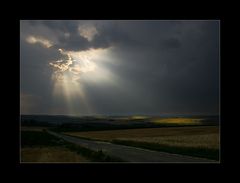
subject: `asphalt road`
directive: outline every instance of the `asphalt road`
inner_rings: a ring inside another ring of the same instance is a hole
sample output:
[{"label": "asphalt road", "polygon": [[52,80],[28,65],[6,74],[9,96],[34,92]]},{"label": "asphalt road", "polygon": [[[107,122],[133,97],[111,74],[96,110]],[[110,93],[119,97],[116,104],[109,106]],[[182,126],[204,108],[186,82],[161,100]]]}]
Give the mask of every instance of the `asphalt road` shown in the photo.
[{"label": "asphalt road", "polygon": [[211,160],[182,155],[174,154],[163,152],[155,151],[144,149],[133,147],[115,144],[105,142],[88,140],[77,138],[57,133],[49,131],[47,131],[51,134],[60,138],[64,139],[64,140],[96,151],[101,150],[108,155],[118,157],[128,162],[163,162],[178,163],[193,162],[191,163],[197,162],[201,162],[205,163],[212,162],[216,162]]}]

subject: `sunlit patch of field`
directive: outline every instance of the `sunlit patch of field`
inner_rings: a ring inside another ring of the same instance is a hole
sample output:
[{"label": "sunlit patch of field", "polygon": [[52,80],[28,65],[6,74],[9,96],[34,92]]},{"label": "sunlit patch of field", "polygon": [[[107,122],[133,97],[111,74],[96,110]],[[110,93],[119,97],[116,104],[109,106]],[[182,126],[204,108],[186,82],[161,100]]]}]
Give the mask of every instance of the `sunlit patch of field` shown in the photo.
[{"label": "sunlit patch of field", "polygon": [[174,118],[155,118],[151,119],[151,122],[159,124],[169,124],[184,125],[197,125],[201,124],[201,123],[203,119],[193,118],[192,118],[176,117]]},{"label": "sunlit patch of field", "polygon": [[124,140],[131,141],[142,142],[158,144],[171,146],[180,147],[187,147],[202,148],[215,149],[219,149],[219,134],[217,133],[211,133],[211,134],[191,135],[172,136],[152,137],[131,138],[120,138],[116,140]]},{"label": "sunlit patch of field", "polygon": [[65,148],[59,147],[26,147],[21,149],[21,161],[24,162],[87,162],[88,160],[82,156]]},{"label": "sunlit patch of field", "polygon": [[132,138],[153,137],[174,136],[179,136],[200,135],[216,133],[219,133],[219,127],[215,126],[201,126],[197,127],[193,126],[195,127],[178,127],[158,128],[151,128],[135,129],[115,130],[98,131],[78,132],[66,132],[65,134],[79,137],[88,138],[99,140],[105,140],[110,141],[119,138]]},{"label": "sunlit patch of field", "polygon": [[150,117],[145,116],[141,116],[135,115],[137,116],[131,116],[130,119],[146,119]]},{"label": "sunlit patch of field", "polygon": [[130,116],[122,117],[115,118],[122,121],[131,122],[131,120],[141,120],[150,118],[147,116],[143,116],[138,115],[134,116]]}]

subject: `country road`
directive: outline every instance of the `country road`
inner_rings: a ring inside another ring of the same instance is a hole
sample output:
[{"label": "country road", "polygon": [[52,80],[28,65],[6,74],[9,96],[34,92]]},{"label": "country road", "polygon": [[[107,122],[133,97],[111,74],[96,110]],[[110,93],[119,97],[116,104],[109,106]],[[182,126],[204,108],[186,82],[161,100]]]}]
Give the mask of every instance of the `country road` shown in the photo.
[{"label": "country road", "polygon": [[64,139],[64,140],[90,149],[95,151],[100,150],[109,155],[112,156],[118,157],[128,162],[169,162],[174,163],[195,162],[204,162],[202,163],[209,162],[217,162],[211,160],[182,155],[174,154],[163,152],[154,151],[150,150],[133,147],[115,144],[105,142],[88,140],[77,138],[57,133],[50,131],[47,132],[57,137]]}]

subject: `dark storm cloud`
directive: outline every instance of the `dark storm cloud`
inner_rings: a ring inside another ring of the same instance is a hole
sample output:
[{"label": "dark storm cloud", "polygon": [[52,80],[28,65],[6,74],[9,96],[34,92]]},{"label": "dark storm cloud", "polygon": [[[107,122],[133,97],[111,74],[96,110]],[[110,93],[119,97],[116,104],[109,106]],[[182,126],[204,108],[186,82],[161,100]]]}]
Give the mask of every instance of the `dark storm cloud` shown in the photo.
[{"label": "dark storm cloud", "polygon": [[[151,101],[154,110],[168,112],[174,111],[187,113],[189,111],[195,112],[218,113],[219,87],[219,36],[218,23],[214,22],[189,22],[187,23],[178,23],[179,26],[171,25],[166,26],[163,30],[159,29],[158,35],[165,35],[166,39],[160,36],[154,41],[153,39],[156,35],[151,36],[148,31],[138,28],[141,33],[137,32],[139,36],[146,40],[142,45],[141,50],[139,46],[126,50],[123,48],[118,53],[117,58],[121,58],[121,65],[114,69],[116,72],[127,80],[142,88],[142,100],[147,102]],[[166,33],[171,31],[171,35]]]},{"label": "dark storm cloud", "polygon": [[[218,113],[219,105],[219,21],[24,21],[21,25],[21,92],[28,96],[30,99],[35,97],[36,105],[39,105],[29,112],[42,113],[50,111],[54,111],[58,113],[67,113],[67,109],[63,99],[53,100],[52,95],[53,84],[51,80],[51,70],[48,66],[50,60],[56,60],[61,56],[57,50],[59,48],[74,51],[87,50],[91,48],[104,48],[115,47],[112,56],[116,62],[106,64],[108,69],[123,81],[124,85],[121,89],[111,86],[107,86],[102,84],[83,83],[83,87],[89,99],[89,102],[95,110],[102,114],[134,114],[141,113],[150,114],[173,113]],[[54,41],[54,45],[50,48],[46,48],[36,44],[32,45],[25,42],[26,35],[38,35]],[[85,24],[92,25],[97,29],[98,33],[91,42],[79,34],[78,27]],[[74,105],[84,112],[81,101],[75,100]],[[65,33],[69,34],[67,37]]]},{"label": "dark storm cloud", "polygon": [[175,49],[173,48],[179,48],[181,46],[181,42],[176,38],[171,38],[164,40],[162,44],[161,43],[162,49],[173,49],[171,48]]},{"label": "dark storm cloud", "polygon": [[[47,30],[51,30],[58,38],[58,40],[55,44],[54,47],[58,48],[62,48],[68,50],[72,50],[77,51],[82,50],[86,50],[90,48],[107,48],[114,45],[118,46],[121,45],[124,47],[135,47],[142,46],[142,42],[138,40],[138,36],[136,39],[132,38],[132,35],[125,31],[126,28],[122,27],[121,22],[107,21],[100,22],[96,21],[38,21],[38,23],[34,22],[29,24],[36,27],[39,26],[46,27]],[[85,24],[88,25],[92,25],[97,28],[98,34],[94,38],[94,40],[90,42],[79,34],[78,27]],[[69,33],[69,37],[65,37],[64,33]],[[44,32],[39,32],[39,34],[46,35]],[[51,39],[51,34],[50,36],[45,36]]]},{"label": "dark storm cloud", "polygon": [[89,49],[90,46],[87,40],[84,38],[76,34],[70,34],[70,36],[68,38],[62,37],[59,38],[60,43],[58,43],[58,44],[54,46],[58,48],[59,48],[59,47],[63,49],[70,50],[78,51],[81,50],[85,50]]},{"label": "dark storm cloud", "polygon": [[[55,47],[58,48],[62,48],[68,50],[75,51],[86,50],[90,48],[106,48],[110,46],[110,41],[106,35],[106,37],[102,35],[102,33],[100,29],[98,29],[98,33],[100,33],[95,36],[94,41],[89,42],[85,37],[80,36],[78,29],[79,26],[87,24],[88,25],[92,25],[97,27],[97,26],[93,24],[98,24],[87,21],[39,21],[39,24],[43,24],[42,25],[47,27],[52,30],[59,32],[58,39],[58,43],[56,43]],[[65,37],[64,33],[68,33],[69,37]]]}]

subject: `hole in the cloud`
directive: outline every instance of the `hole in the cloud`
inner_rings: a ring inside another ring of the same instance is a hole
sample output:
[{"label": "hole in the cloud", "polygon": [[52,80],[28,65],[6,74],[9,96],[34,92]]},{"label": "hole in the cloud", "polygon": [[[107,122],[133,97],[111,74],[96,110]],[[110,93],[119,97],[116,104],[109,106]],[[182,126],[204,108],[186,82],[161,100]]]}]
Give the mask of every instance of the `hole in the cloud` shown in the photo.
[{"label": "hole in the cloud", "polygon": [[61,82],[64,78],[68,82],[73,82],[78,81],[81,79],[82,75],[88,75],[89,80],[90,79],[95,76],[95,79],[101,79],[109,73],[100,63],[105,60],[107,60],[108,54],[109,49],[91,49],[84,51],[68,51],[60,49],[59,50],[62,55],[62,58],[58,60],[50,62],[50,66],[54,69],[53,76],[53,80]]}]

